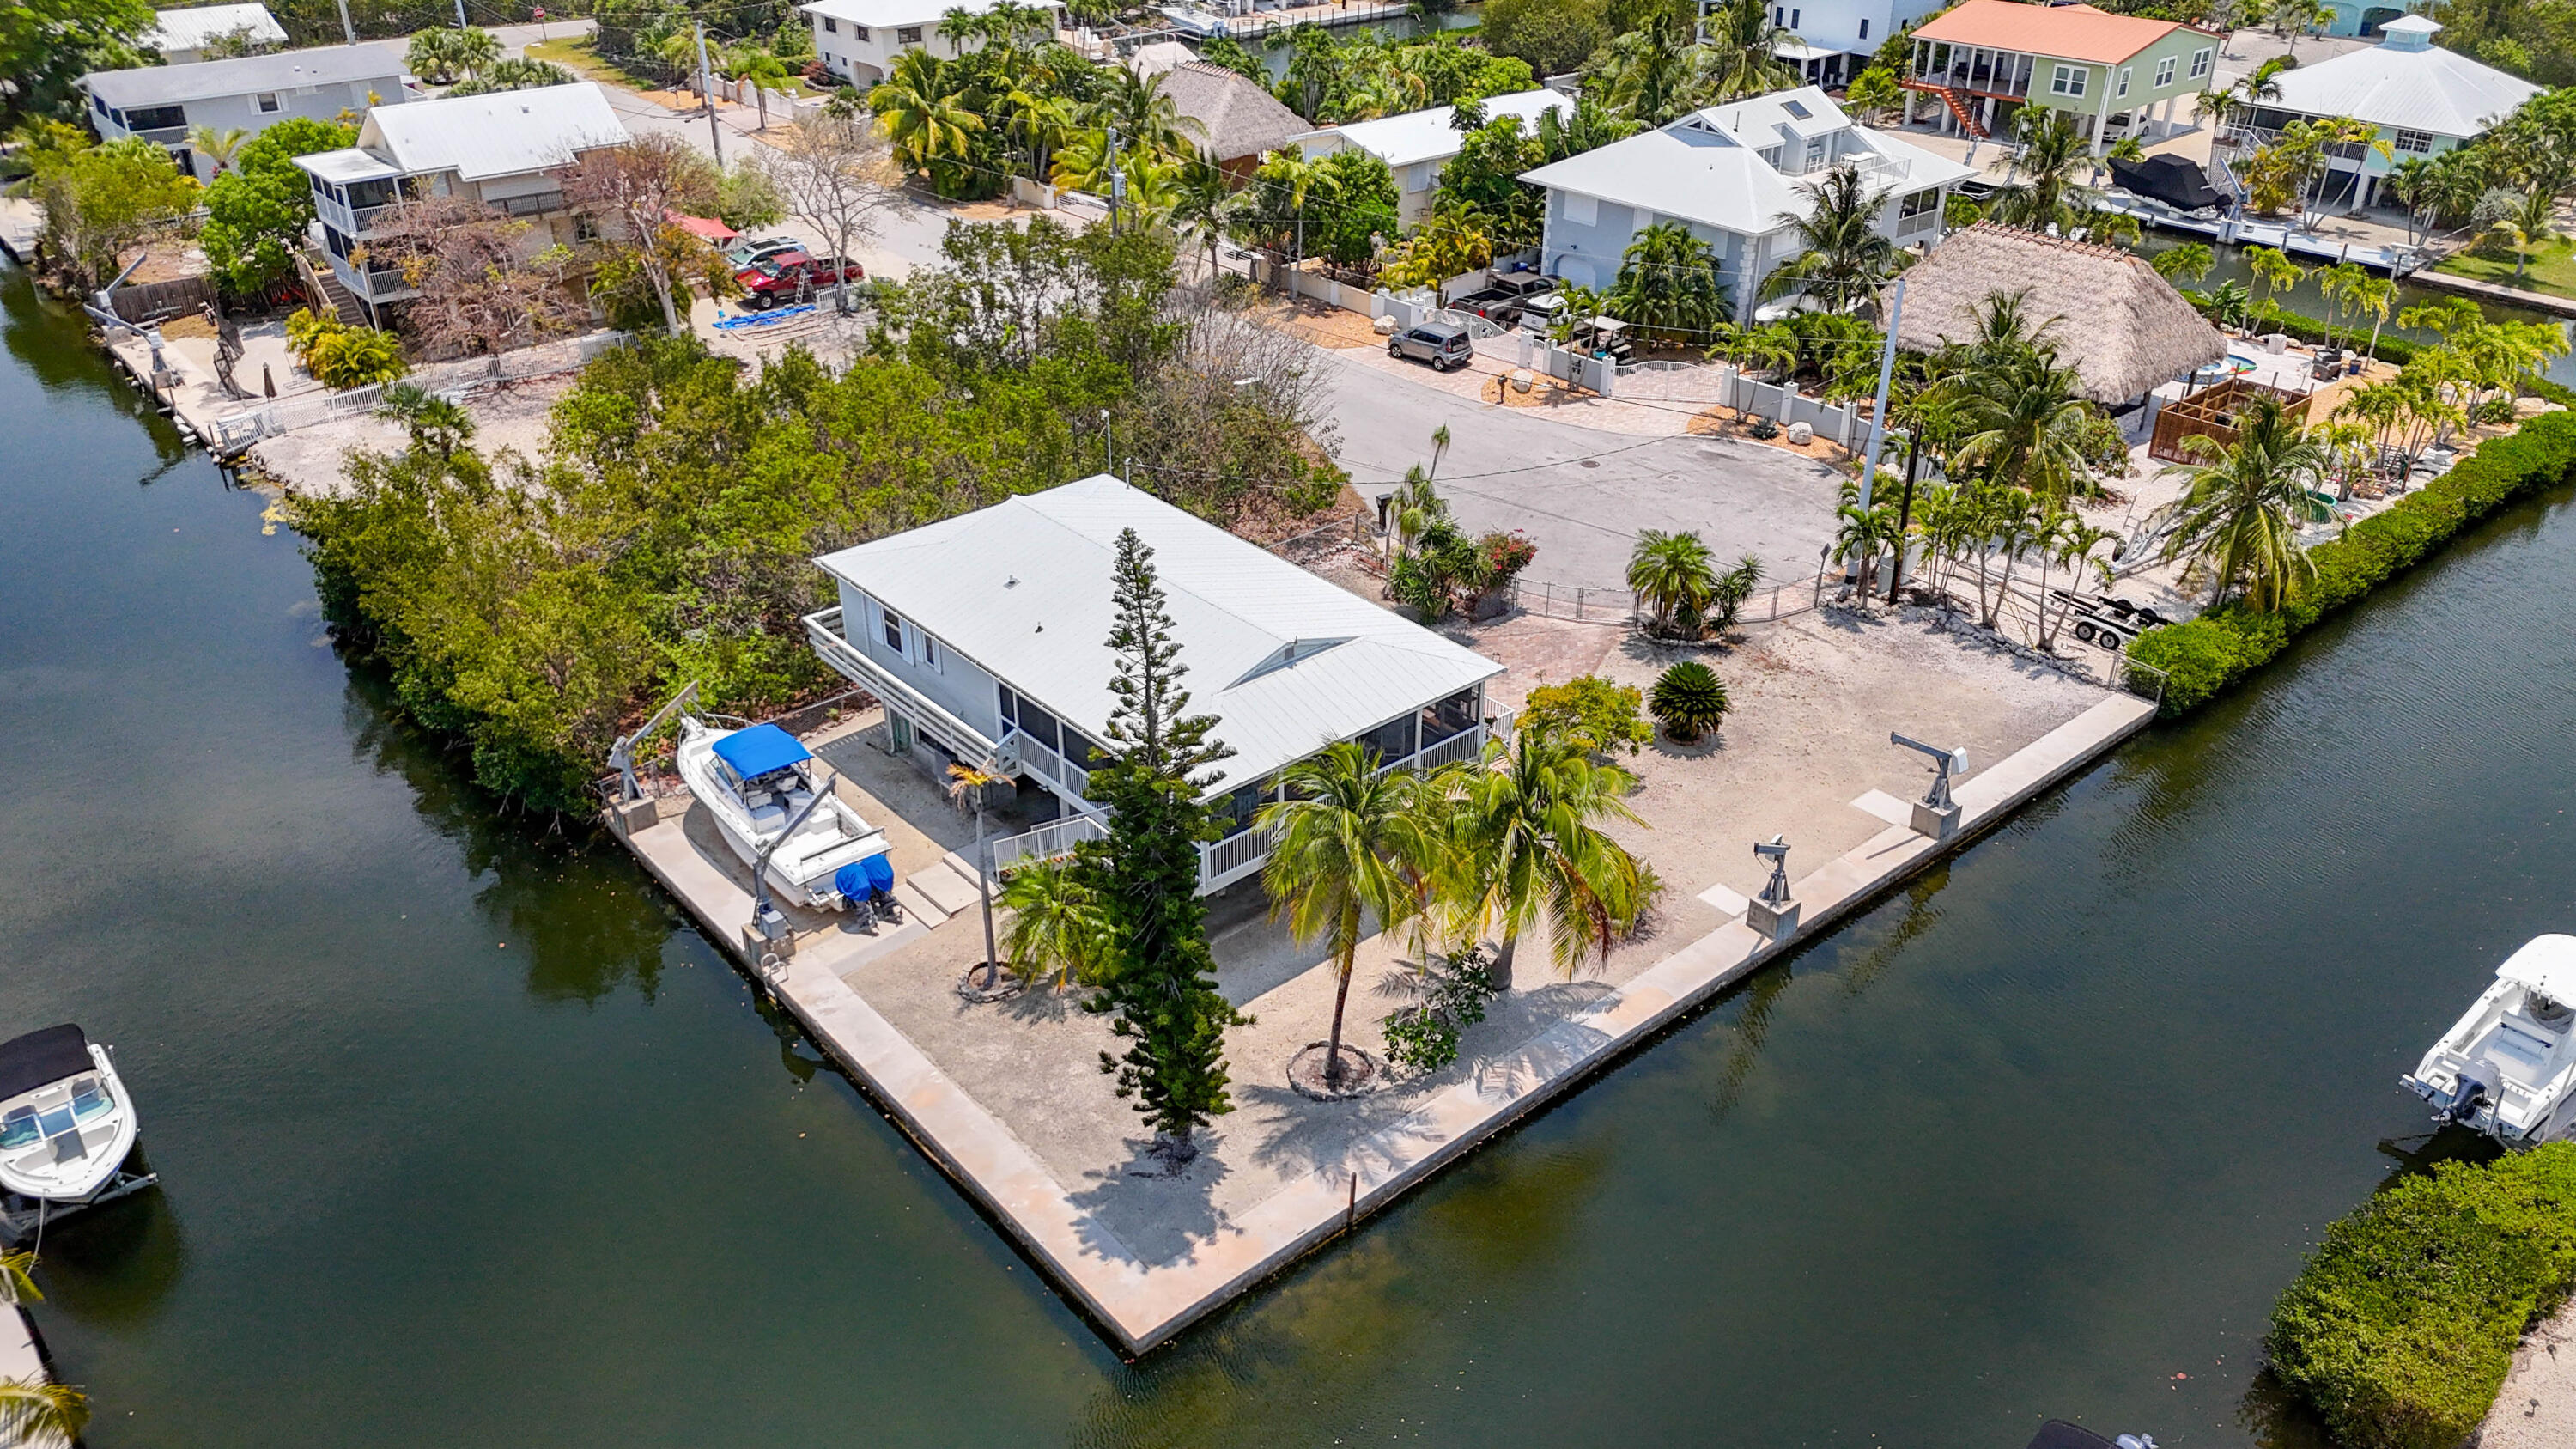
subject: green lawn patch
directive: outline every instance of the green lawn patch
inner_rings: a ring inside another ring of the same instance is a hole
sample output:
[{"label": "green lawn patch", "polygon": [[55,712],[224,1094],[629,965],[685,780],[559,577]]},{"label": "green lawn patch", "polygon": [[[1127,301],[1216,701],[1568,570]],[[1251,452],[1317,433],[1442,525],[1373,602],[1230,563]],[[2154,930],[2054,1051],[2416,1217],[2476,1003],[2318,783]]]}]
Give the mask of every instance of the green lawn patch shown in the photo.
[{"label": "green lawn patch", "polygon": [[2516,255],[2510,246],[2488,244],[2444,258],[2434,270],[2501,285],[2576,299],[2576,238],[2553,238],[2534,251],[2524,275],[2516,277]]},{"label": "green lawn patch", "polygon": [[661,90],[672,84],[669,80],[640,74],[598,54],[590,36],[571,36],[528,45],[526,52],[529,57],[562,65],[588,80],[635,90]]},{"label": "green lawn patch", "polygon": [[2316,1403],[2338,1443],[2350,1449],[2454,1449],[2483,1422],[2508,1371],[2521,1335],[2564,1302],[2576,1280],[2576,1143],[2554,1143],[2481,1165],[2443,1162],[2432,1175],[2404,1178],[2334,1225],[2275,1309],[2267,1344],[2276,1374]]},{"label": "green lawn patch", "polygon": [[2130,650],[2131,661],[2165,672],[2163,710],[2170,715],[2192,710],[2278,655],[2295,636],[2419,561],[2462,529],[2508,502],[2576,475],[2576,411],[2538,415],[2510,435],[2483,442],[2473,455],[2388,509],[2356,522],[2340,537],[2310,550],[2316,576],[2297,586],[2278,612],[2266,614],[2233,602],[2193,619],[2147,631]]}]

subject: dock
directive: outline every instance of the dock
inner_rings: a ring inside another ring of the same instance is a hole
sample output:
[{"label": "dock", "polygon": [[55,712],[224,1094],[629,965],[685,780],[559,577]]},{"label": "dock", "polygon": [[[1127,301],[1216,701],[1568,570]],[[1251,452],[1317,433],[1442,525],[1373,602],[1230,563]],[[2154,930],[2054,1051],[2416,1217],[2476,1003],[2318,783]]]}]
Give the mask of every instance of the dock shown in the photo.
[{"label": "dock", "polygon": [[32,266],[36,244],[42,230],[42,211],[36,202],[29,198],[0,196],[0,251],[6,251],[13,260],[24,266]]},{"label": "dock", "polygon": [[681,799],[610,815],[611,829],[741,967],[796,1016],[806,1031],[1107,1337],[1131,1353],[1152,1349],[1394,1201],[1473,1149],[1604,1070],[1750,973],[1802,947],[2007,818],[2034,796],[2080,773],[2155,717],[2155,702],[2114,693],[1954,789],[1961,824],[1947,840],[1894,824],[1793,883],[1803,920],[1776,941],[1745,924],[1743,898],[1708,900],[1731,919],[1424,1101],[1417,1109],[1355,1140],[1348,1151],[1190,1237],[1186,1251],[1149,1258],[1122,1241],[1103,1204],[1102,1184],[1060,1182],[1031,1148],[846,980],[854,963],[897,949],[918,935],[869,936],[847,928],[802,942],[786,959],[753,947],[749,872],[707,831],[686,828],[703,810]]}]

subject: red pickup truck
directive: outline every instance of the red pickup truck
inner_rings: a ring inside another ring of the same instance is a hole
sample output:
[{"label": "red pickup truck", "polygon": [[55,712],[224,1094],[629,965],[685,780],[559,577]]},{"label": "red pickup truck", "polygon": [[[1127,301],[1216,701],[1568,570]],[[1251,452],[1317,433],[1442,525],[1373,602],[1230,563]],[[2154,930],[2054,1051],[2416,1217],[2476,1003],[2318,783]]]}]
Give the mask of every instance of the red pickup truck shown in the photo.
[{"label": "red pickup truck", "polygon": [[839,258],[817,258],[799,249],[770,256],[737,273],[737,280],[745,291],[745,305],[754,310],[765,310],[775,306],[810,300],[829,291],[838,281],[862,282],[865,273],[859,264]]}]

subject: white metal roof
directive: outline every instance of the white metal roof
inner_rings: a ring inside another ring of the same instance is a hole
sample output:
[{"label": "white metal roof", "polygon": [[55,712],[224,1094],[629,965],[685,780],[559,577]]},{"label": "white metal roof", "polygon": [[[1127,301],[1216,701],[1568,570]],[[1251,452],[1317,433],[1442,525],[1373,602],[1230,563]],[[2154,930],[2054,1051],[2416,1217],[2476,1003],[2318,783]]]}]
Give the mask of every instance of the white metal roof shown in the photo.
[{"label": "white metal roof", "polygon": [[[834,18],[845,23],[874,28],[935,25],[946,12],[958,8],[978,15],[995,7],[996,0],[922,0],[819,0],[797,7],[804,14]],[[1032,0],[1044,8],[1060,8],[1063,0]]]},{"label": "white metal roof", "polygon": [[[1462,135],[1449,124],[1455,108],[1443,106],[1316,130],[1296,138],[1303,144],[1335,138],[1376,156],[1393,169],[1453,157],[1460,150]],[[1539,116],[1550,111],[1569,113],[1574,105],[1569,98],[1550,90],[1542,89],[1485,98],[1481,103],[1488,122],[1510,116],[1519,118],[1524,134],[1534,134]]]},{"label": "white metal roof", "polygon": [[200,48],[212,39],[246,29],[253,41],[284,46],[289,36],[262,3],[233,3],[156,11],[157,26],[140,39],[143,45],[164,51]]},{"label": "white metal roof", "polygon": [[2561,934],[2545,934],[2535,938],[2519,949],[2496,971],[2499,979],[2523,985],[2561,1004],[2576,1005],[2576,936]]},{"label": "white metal roof", "polygon": [[1822,179],[1824,172],[1779,171],[1758,154],[1763,147],[1782,146],[1784,159],[1803,163],[1803,140],[1845,130],[1856,140],[1837,161],[1865,155],[1863,182],[1873,190],[1915,190],[1965,179],[1973,170],[1883,132],[1855,125],[1819,88],[1808,86],[1708,108],[1656,129],[1523,173],[1523,181],[1746,235],[1766,234],[1778,228],[1780,214],[1805,215],[1810,202],[1801,185]]},{"label": "white metal roof", "polygon": [[[2415,130],[2456,138],[2475,138],[2542,88],[2447,49],[2385,43],[2277,73],[2278,98],[2259,103],[2263,107],[2319,117],[2349,117],[2379,126]],[[2404,34],[2418,37],[2440,27],[2428,23]],[[2395,33],[2403,20],[2383,28]]]},{"label": "white metal roof", "polygon": [[369,111],[357,147],[385,157],[407,175],[453,171],[469,182],[531,172],[571,163],[578,151],[627,143],[631,139],[597,85],[586,82],[462,97],[450,96]]},{"label": "white metal roof", "polygon": [[375,154],[354,147],[302,155],[292,159],[298,167],[323,180],[343,184],[374,179],[388,179],[402,174],[400,169]]},{"label": "white metal roof", "polygon": [[96,72],[83,77],[83,85],[111,106],[122,108],[172,104],[354,81],[381,81],[384,101],[403,100],[404,52],[381,42],[263,53],[227,59]]},{"label": "white metal roof", "polygon": [[1192,515],[1105,475],[1098,475],[822,557],[818,563],[1092,737],[1105,742],[1112,708],[1112,567],[1120,531],[1132,527],[1146,543],[1173,622],[1193,711],[1218,717],[1214,736],[1237,752],[1219,767],[1230,784],[1251,783],[1335,740],[1351,738],[1503,672],[1496,664]]}]

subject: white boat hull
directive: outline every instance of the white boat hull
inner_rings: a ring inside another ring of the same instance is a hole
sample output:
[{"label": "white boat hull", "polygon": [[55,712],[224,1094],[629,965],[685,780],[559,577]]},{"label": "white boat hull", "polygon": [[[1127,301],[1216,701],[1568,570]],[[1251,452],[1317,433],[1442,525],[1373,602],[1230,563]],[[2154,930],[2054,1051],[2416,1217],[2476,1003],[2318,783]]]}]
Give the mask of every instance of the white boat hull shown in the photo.
[{"label": "white boat hull", "polygon": [[2576,937],[2542,936],[2519,951],[2498,971],[2498,978],[2425,1055],[2414,1072],[2401,1076],[2401,1085],[2433,1106],[2438,1120],[2465,1126],[2511,1145],[2532,1145],[2576,1135],[2576,1013],[2561,996],[2576,996]]},{"label": "white boat hull", "polygon": [[883,831],[869,825],[837,794],[827,794],[790,839],[778,840],[788,812],[773,804],[777,820],[757,819],[740,794],[719,772],[713,745],[722,736],[691,719],[685,721],[675,764],[696,798],[706,806],[726,844],[746,866],[757,867],[763,850],[772,846],[765,876],[771,889],[784,899],[816,909],[845,910],[849,904],[834,884],[839,869],[891,850]]},{"label": "white boat hull", "polygon": [[0,1192],[34,1203],[63,1208],[86,1206],[112,1193],[138,1138],[138,1122],[105,1046],[89,1042],[88,1051],[99,1077],[105,1082],[111,1107],[93,1117],[76,1121],[70,1133],[45,1133],[31,1144],[0,1151]]}]

